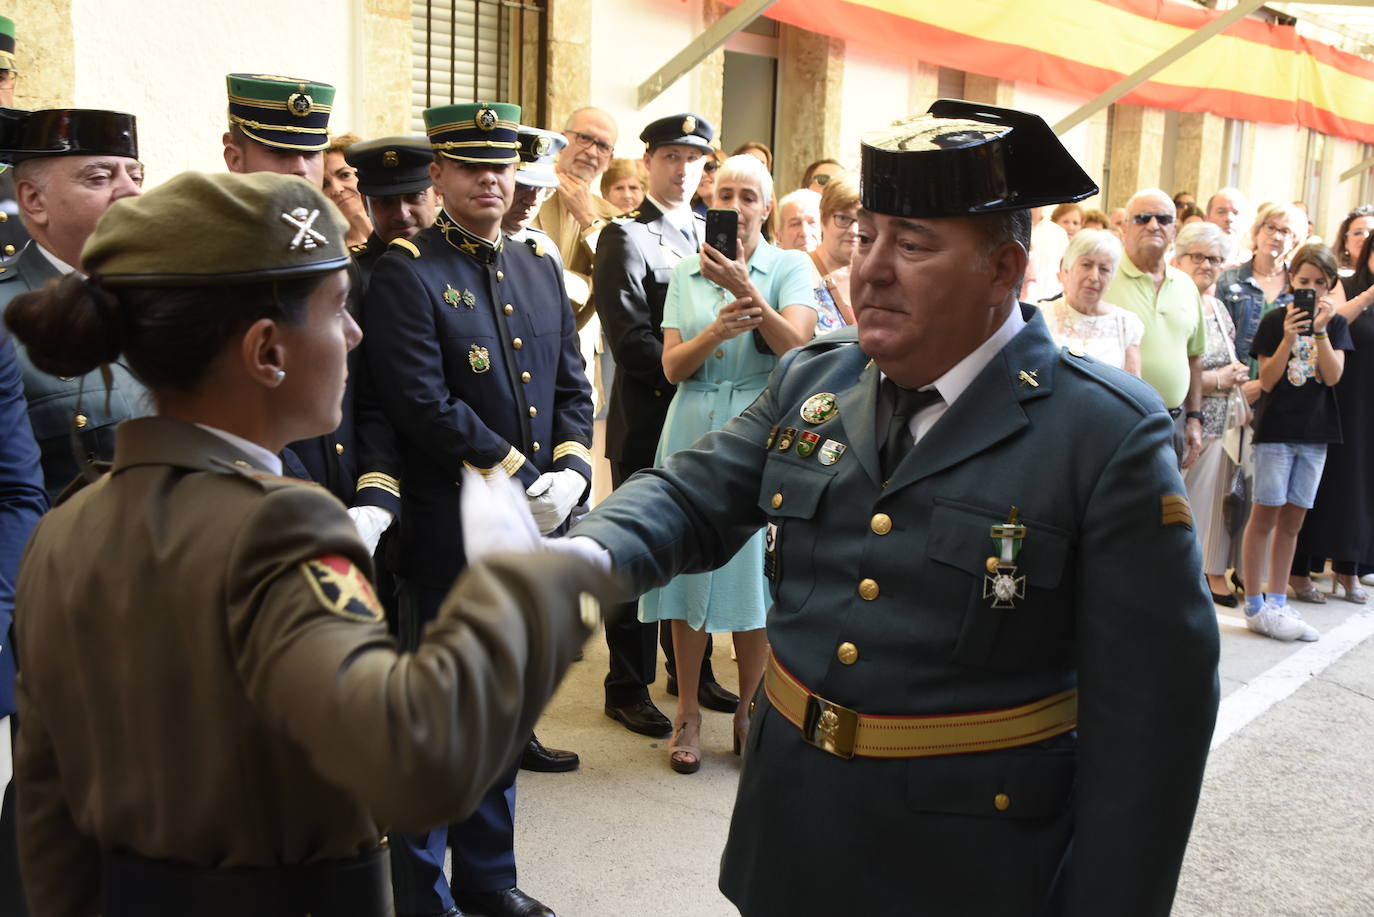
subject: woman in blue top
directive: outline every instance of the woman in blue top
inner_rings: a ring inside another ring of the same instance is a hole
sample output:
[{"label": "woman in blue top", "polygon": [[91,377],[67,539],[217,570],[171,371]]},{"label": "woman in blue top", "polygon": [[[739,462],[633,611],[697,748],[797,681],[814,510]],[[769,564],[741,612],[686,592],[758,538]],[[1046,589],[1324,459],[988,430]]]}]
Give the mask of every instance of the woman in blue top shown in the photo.
[{"label": "woman in blue top", "polygon": [[[702,434],[719,429],[760,395],[779,355],[810,340],[817,323],[808,259],[803,252],[779,250],[762,238],[761,231],[773,206],[773,186],[766,168],[752,155],[731,156],[715,175],[714,206],[739,213],[738,251],[732,255],[704,244],[700,255],[685,258],[675,266],[664,306],[662,359],[667,380],[678,384],[659,442],[656,464],[672,452],[691,446]],[[741,703],[734,719],[736,752],[748,727],[748,702],[763,673],[766,650],[764,623],[766,608],[763,537],[760,531],[726,565],[713,572],[683,575],[640,599],[641,621],[671,620],[680,686],[669,763],[679,773],[693,773],[700,767],[700,714],[697,680],[708,632],[733,632],[739,671]]]}]

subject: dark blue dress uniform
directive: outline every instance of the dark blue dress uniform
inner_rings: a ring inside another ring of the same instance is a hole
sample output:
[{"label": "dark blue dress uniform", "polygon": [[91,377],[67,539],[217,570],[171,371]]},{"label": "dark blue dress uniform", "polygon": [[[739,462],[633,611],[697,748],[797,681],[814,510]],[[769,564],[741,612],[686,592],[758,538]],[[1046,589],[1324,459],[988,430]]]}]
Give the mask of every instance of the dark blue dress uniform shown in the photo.
[{"label": "dark blue dress uniform", "polygon": [[[1138,379],[1057,346],[1034,307],[1019,305],[1025,325],[995,351],[909,452],[892,449],[886,473],[878,444],[886,438],[879,369],[846,328],[784,356],[763,394],[741,416],[618,489],[572,531],[601,543],[638,594],[684,573],[719,568],[762,526],[767,526],[770,662],[755,707],[719,887],[746,917],[781,914],[918,914],[936,917],[1164,917],[1168,915],[1200,787],[1218,701],[1216,620],[1201,577],[1199,548],[1172,447],[1172,423],[1155,391]],[[922,119],[889,138],[905,158],[920,149],[941,161],[874,162],[865,136],[864,207],[896,218],[955,217],[1027,206],[1085,196],[1095,189],[1038,118],[957,102],[952,129]],[[1011,151],[1000,145],[1020,132],[1028,136]]]},{"label": "dark blue dress uniform", "polygon": [[[442,594],[465,565],[458,482],[465,464],[485,473],[504,472],[526,487],[544,472],[572,468],[591,479],[592,398],[582,365],[574,321],[556,264],[527,245],[504,240],[495,245],[469,234],[441,212],[438,222],[409,241],[396,240],[376,265],[365,303],[369,366],[399,439],[404,487],[396,563],[401,586],[401,645],[411,642],[433,614],[433,596]],[[507,775],[495,785],[472,818],[446,832],[453,851],[453,888],[473,892],[499,891],[515,885],[513,838],[515,762]],[[399,914],[440,913],[453,904],[442,873],[445,832],[441,829],[424,838],[393,836],[393,876]]]}]

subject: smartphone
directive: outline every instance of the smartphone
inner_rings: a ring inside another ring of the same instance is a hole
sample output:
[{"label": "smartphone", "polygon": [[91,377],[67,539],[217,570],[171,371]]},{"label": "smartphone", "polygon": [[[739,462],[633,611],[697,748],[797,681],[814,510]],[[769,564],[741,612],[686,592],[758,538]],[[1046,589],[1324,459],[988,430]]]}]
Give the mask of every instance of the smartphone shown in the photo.
[{"label": "smartphone", "polygon": [[732,260],[737,257],[738,219],[738,212],[731,209],[708,209],[706,216],[706,242]]},{"label": "smartphone", "polygon": [[1294,290],[1294,304],[1305,313],[1308,323],[1309,331],[1315,318],[1316,300],[1316,291],[1311,288],[1299,288]]}]

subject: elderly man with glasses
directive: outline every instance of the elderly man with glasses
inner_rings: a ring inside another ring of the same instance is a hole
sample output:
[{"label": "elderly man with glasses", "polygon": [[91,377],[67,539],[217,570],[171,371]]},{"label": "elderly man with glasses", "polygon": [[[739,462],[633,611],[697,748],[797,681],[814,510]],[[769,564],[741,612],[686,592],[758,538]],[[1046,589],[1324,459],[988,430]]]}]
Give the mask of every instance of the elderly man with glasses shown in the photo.
[{"label": "elderly man with glasses", "polygon": [[1168,194],[1156,188],[1138,191],[1128,202],[1123,234],[1124,253],[1117,275],[1103,298],[1138,315],[1146,327],[1140,346],[1142,378],[1158,391],[1179,427],[1175,442],[1182,468],[1189,468],[1196,460],[1202,448],[1202,427],[1201,360],[1206,344],[1201,296],[1189,276],[1165,261],[1176,232],[1174,204]]}]

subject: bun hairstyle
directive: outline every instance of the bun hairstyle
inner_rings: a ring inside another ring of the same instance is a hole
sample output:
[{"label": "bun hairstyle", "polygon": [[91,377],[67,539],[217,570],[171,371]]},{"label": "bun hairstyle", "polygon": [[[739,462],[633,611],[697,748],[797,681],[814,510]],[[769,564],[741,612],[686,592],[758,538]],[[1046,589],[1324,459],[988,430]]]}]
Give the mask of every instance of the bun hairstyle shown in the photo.
[{"label": "bun hairstyle", "polygon": [[117,301],[106,291],[77,274],[73,273],[48,282],[43,289],[20,294],[10,304],[4,314],[6,326],[26,346],[29,359],[39,370],[56,376],[71,377],[80,376],[117,359],[124,346],[124,329]]}]

